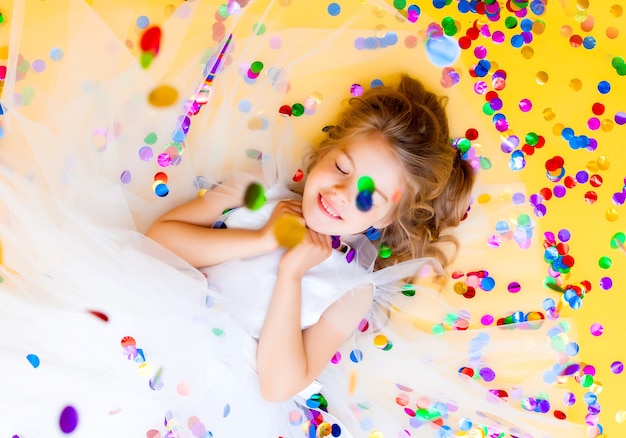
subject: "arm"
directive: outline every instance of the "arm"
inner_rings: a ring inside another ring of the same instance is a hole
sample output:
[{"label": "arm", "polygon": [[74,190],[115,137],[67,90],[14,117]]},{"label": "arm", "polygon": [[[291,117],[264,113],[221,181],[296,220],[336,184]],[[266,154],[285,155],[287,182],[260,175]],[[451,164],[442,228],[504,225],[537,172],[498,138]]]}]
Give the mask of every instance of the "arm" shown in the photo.
[{"label": "arm", "polygon": [[[241,206],[246,183],[232,179],[205,194],[203,198],[194,199],[169,211],[157,219],[146,232],[147,236],[164,246],[196,267],[210,266],[237,258],[244,258],[268,252],[278,247],[271,228],[272,220],[260,230],[234,229],[215,229],[211,226],[224,210]],[[299,203],[291,202],[281,202],[276,208],[272,217],[289,212],[296,214],[300,211]],[[248,183],[254,181],[254,177],[250,176]]]},{"label": "arm", "polygon": [[[316,324],[303,330],[301,328],[301,281],[303,273],[283,260],[279,269],[277,281],[259,341],[257,353],[257,368],[263,397],[270,401],[282,401],[288,399],[311,383],[316,378],[366,313],[371,305],[373,294],[372,287],[368,285],[348,293],[349,305],[341,300],[331,305]],[[309,263],[315,263],[315,254],[310,250],[304,250],[309,258]],[[337,312],[341,312],[341,324],[336,324],[331,321],[336,321]],[[325,316],[333,312],[332,320]],[[307,245],[300,244],[296,248]]]}]

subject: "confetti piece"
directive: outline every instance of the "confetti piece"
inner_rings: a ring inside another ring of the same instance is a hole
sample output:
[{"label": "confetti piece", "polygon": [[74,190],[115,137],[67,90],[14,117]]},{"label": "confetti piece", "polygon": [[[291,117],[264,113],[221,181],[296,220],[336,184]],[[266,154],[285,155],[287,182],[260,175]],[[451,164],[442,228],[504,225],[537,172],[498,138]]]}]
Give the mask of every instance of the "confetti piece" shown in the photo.
[{"label": "confetti piece", "polygon": [[140,44],[141,50],[145,53],[149,53],[155,56],[159,53],[160,46],[162,34],[161,28],[157,26],[153,26],[146,29],[143,33],[140,40]]},{"label": "confetti piece", "polygon": [[391,256],[392,252],[391,248],[387,245],[386,244],[382,244],[379,249],[379,257],[384,258],[382,259],[388,258]]},{"label": "confetti piece", "polygon": [[148,97],[148,101],[152,106],[157,107],[167,107],[175,104],[178,99],[178,91],[174,87],[167,85],[160,85],[155,88],[149,93]]},{"label": "confetti piece", "polygon": [[105,322],[108,322],[109,320],[108,316],[104,313],[99,311],[93,310],[89,310],[88,312],[97,318]]},{"label": "confetti piece", "polygon": [[427,32],[426,51],[428,58],[432,64],[438,67],[449,67],[457,61],[460,55],[460,49],[456,40],[448,36],[443,34],[443,29],[435,23],[429,25]]},{"label": "confetti piece", "polygon": [[190,395],[192,391],[192,387],[190,383],[186,382],[179,382],[176,388],[177,392],[180,396],[185,397]]},{"label": "confetti piece", "polygon": [[66,434],[72,433],[76,428],[78,424],[78,413],[73,406],[66,406],[62,411],[59,418],[59,426],[62,432]]},{"label": "confetti piece", "polygon": [[373,203],[372,192],[365,190],[358,192],[356,199],[356,206],[361,212],[365,212],[369,211],[373,207]]},{"label": "confetti piece", "polygon": [[40,360],[38,356],[34,354],[30,354],[26,356],[26,357],[29,362],[35,369],[39,367],[40,363]]},{"label": "confetti piece", "polygon": [[290,214],[285,214],[277,219],[273,227],[274,235],[279,246],[286,248],[292,248],[300,243],[306,234],[306,228],[303,218]]},{"label": "confetti piece", "polygon": [[263,206],[266,203],[265,190],[261,184],[257,183],[251,183],[247,188],[244,195],[244,204],[248,209],[253,210],[257,210]]}]

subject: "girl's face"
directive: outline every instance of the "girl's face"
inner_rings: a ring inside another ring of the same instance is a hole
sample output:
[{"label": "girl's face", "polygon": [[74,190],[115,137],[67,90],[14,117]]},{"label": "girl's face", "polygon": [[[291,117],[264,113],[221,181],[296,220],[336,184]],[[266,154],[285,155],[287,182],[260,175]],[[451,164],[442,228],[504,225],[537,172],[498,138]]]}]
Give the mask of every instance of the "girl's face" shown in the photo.
[{"label": "girl's face", "polygon": [[[326,153],[315,165],[309,174],[305,184],[302,203],[302,211],[307,227],[319,233],[329,235],[349,235],[362,232],[371,226],[382,228],[390,223],[390,214],[394,207],[394,202],[402,186],[404,170],[395,157],[392,149],[386,142],[377,136],[371,135],[356,138],[346,145],[338,146]],[[375,190],[372,196],[372,207],[364,212],[357,207],[358,183],[362,177],[369,177],[374,181]]]}]

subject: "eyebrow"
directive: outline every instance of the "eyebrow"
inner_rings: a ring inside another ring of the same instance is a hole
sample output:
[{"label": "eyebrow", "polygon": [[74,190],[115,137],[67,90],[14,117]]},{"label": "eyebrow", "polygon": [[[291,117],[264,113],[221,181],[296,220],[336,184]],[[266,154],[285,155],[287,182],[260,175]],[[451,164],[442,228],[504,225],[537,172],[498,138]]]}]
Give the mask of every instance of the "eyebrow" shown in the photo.
[{"label": "eyebrow", "polygon": [[[344,149],[340,150],[347,156],[351,163],[353,168],[356,168],[354,161],[350,154],[349,154],[347,150]],[[386,201],[384,202],[388,202],[388,198],[379,188],[375,186],[375,192],[376,192]]]}]

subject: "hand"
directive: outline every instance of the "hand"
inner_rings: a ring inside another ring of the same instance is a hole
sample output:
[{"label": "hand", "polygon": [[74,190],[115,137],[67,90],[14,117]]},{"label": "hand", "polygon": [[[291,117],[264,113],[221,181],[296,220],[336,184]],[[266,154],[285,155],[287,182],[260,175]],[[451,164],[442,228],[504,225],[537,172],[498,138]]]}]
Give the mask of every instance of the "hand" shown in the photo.
[{"label": "hand", "polygon": [[[272,250],[278,248],[279,244],[276,238],[274,229],[277,220],[285,215],[291,215],[302,219],[302,214],[301,201],[291,200],[283,200],[277,204],[267,222],[259,231],[262,240],[269,242],[270,249]],[[304,226],[304,219],[301,220]]]},{"label": "hand", "polygon": [[321,234],[307,228],[304,237],[301,242],[286,252],[282,257],[279,268],[279,274],[282,273],[300,278],[310,269],[328,258],[332,252],[331,236]]}]

